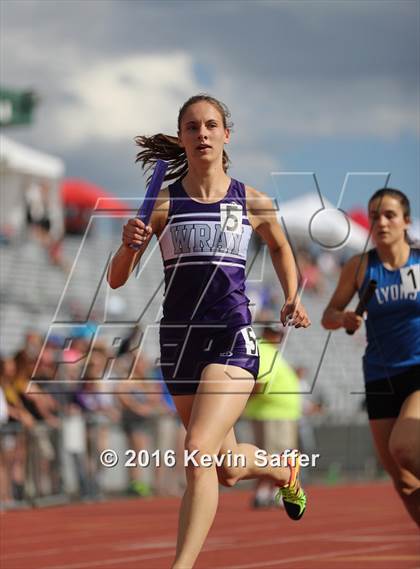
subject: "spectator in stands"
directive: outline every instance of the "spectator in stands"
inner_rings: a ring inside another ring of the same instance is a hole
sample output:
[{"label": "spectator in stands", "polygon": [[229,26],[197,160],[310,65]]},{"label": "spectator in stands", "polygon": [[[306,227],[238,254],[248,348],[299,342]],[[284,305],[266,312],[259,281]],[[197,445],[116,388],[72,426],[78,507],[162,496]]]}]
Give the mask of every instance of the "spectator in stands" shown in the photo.
[{"label": "spectator in stands", "polygon": [[[313,417],[324,414],[326,407],[326,400],[322,392],[318,387],[314,393],[314,386],[307,380],[308,370],[301,366],[294,369],[299,379],[299,386],[301,394],[302,411],[302,415],[299,422],[299,447],[307,454],[312,454],[317,452],[318,447],[316,438]],[[304,471],[304,478],[307,474],[307,471]]]},{"label": "spectator in stands", "polygon": [[[278,347],[284,336],[284,327],[265,316],[258,319],[266,323],[259,341],[260,365],[258,379],[253,393],[246,406],[243,416],[251,421],[254,432],[256,446],[267,450],[268,454],[279,454],[286,449],[297,449],[298,437],[298,422],[301,416],[301,402],[298,378],[293,370],[278,352]],[[267,480],[258,480],[253,501],[254,508],[268,507],[273,505],[274,482]]]},{"label": "spectator in stands", "polygon": [[186,486],[185,471],[183,460],[179,460],[183,455],[186,431],[178,415],[172,398],[162,377],[161,369],[158,367],[153,370],[152,375],[157,378],[159,387],[162,391],[161,396],[161,411],[157,421],[156,438],[156,448],[164,452],[169,449],[174,450],[177,459],[173,468],[162,467],[157,469],[156,486],[157,493],[160,495],[173,495],[178,496],[183,494]]},{"label": "spectator in stands", "polygon": [[0,456],[0,504],[7,504],[11,502],[11,483],[6,464],[7,456],[7,451],[6,432],[5,425],[8,423],[9,417],[7,402],[1,381],[0,382]]},{"label": "spectator in stands", "polygon": [[57,416],[58,406],[57,402],[35,382],[31,380],[32,373],[33,369],[32,364],[25,350],[19,350],[15,355],[16,373],[13,382],[14,387],[18,394],[25,408],[31,413],[35,420],[39,421],[43,421],[52,428],[57,428],[60,424]]},{"label": "spectator in stands", "polygon": [[35,364],[41,351],[43,344],[43,339],[41,334],[37,331],[29,328],[26,332],[24,338],[23,349],[27,355],[30,361]]},{"label": "spectator in stands", "polygon": [[49,207],[49,187],[46,181],[32,181],[27,189],[25,193],[26,219],[28,227],[32,230],[32,234],[44,245],[47,246],[49,242],[49,236],[51,228],[51,221]]},{"label": "spectator in stands", "polygon": [[0,381],[5,397],[7,405],[8,423],[8,434],[2,440],[3,455],[4,455],[8,477],[12,491],[13,498],[21,501],[24,497],[25,469],[27,448],[27,430],[33,428],[35,422],[31,414],[26,410],[14,385],[14,380],[16,373],[16,365],[13,358],[4,358],[0,360]]},{"label": "spectator in stands", "polygon": [[[122,427],[127,437],[128,447],[137,453],[144,449],[150,449],[153,432],[153,420],[163,409],[161,398],[161,391],[157,382],[152,382],[145,379],[150,376],[149,363],[141,356],[137,361],[129,380],[121,382],[117,389],[117,397],[120,403],[122,411]],[[138,468],[128,468],[128,474],[130,479],[128,492],[142,497],[151,495],[152,489],[145,479],[144,474],[144,469]]]},{"label": "spectator in stands", "polygon": [[109,433],[110,424],[119,421],[120,413],[115,404],[115,400],[112,390],[104,379],[108,357],[106,352],[95,348],[89,355],[89,361],[82,381],[75,395],[75,401],[85,414],[87,442],[87,463],[89,476],[91,484],[90,495],[96,495],[100,492],[102,485],[101,477],[103,470],[99,460],[101,452],[108,447]]},{"label": "spectator in stands", "polygon": [[[145,418],[146,424],[154,423],[153,433],[155,441],[155,448],[163,451],[171,449],[176,450],[176,456],[182,456],[184,448],[185,430],[176,413],[175,406],[162,377],[160,368],[153,368],[147,365],[144,358],[140,358],[137,368],[131,373],[128,369],[134,362],[143,337],[142,328],[138,325],[131,329],[130,334],[120,343],[118,351],[118,361],[120,372],[120,377],[130,377],[135,380],[146,379],[148,387],[153,383],[156,399],[154,407],[153,418]],[[182,461],[176,461],[174,468],[169,469],[164,466],[156,469],[154,480],[156,493],[160,495],[179,495],[184,488],[185,480],[185,473]],[[141,488],[134,477],[131,481],[129,491],[135,493]],[[126,426],[126,434],[130,439],[130,414],[126,409],[125,413],[128,420]],[[131,384],[128,384],[128,390],[131,394]],[[136,442],[141,445],[141,440]],[[140,431],[139,437],[143,436]],[[150,431],[146,434],[151,436]]]},{"label": "spectator in stands", "polygon": [[[58,402],[37,383],[31,380],[33,364],[24,349],[15,354],[16,373],[13,384],[24,406],[34,419],[36,423],[29,433],[29,466],[34,469],[34,481],[39,494],[51,494],[52,472],[55,468],[55,460],[58,449],[54,447],[51,435],[52,430],[60,428],[60,421],[58,417]],[[43,357],[47,357],[48,352],[44,352]]]},{"label": "spectator in stands", "polygon": [[47,252],[51,263],[57,266],[67,273],[70,269],[67,261],[63,258],[62,245],[64,234],[55,235],[52,229],[52,216],[50,210],[50,188],[48,182],[44,180],[38,181],[36,180],[31,182],[25,193],[26,213],[26,218],[27,224],[33,236],[43,247]]}]

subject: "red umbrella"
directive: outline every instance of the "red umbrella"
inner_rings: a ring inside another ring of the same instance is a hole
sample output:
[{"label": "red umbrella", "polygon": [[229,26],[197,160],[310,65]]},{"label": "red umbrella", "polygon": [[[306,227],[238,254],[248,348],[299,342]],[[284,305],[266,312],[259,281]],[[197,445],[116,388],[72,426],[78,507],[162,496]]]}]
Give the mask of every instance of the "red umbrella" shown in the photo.
[{"label": "red umbrella", "polygon": [[363,208],[356,207],[356,208],[351,209],[348,214],[351,219],[358,224],[368,230],[370,229],[370,222],[368,216],[366,212]]},{"label": "red umbrella", "polygon": [[130,206],[99,187],[89,182],[78,179],[67,179],[62,182],[60,190],[61,198],[64,207],[65,215],[65,225],[66,233],[80,235],[84,234],[89,222],[92,212],[107,212],[107,217],[118,217],[122,214],[132,216],[134,213]]},{"label": "red umbrella", "polygon": [[86,181],[78,179],[65,179],[61,185],[61,199],[65,207],[70,207],[94,210],[119,210],[123,212],[127,210],[127,205],[122,201],[115,197],[98,186]]}]

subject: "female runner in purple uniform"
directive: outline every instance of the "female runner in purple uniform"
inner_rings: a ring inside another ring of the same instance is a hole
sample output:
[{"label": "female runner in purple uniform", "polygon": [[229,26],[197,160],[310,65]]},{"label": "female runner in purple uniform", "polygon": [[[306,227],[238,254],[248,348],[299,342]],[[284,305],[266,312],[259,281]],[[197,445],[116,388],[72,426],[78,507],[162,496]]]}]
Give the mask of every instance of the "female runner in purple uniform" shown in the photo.
[{"label": "female runner in purple uniform", "polygon": [[356,332],[364,320],[353,311],[345,309],[355,293],[363,291],[370,280],[378,282],[375,293],[367,305],[367,346],[363,361],[367,408],[371,430],[376,448],[383,465],[392,478],[397,491],[414,521],[420,526],[420,282],[420,249],[409,245],[406,233],[410,223],[410,205],[406,196],[398,190],[386,188],[376,191],[369,201],[369,214],[372,224],[372,237],[377,247],[361,255],[356,255],[344,265],[339,282],[330,302],[325,311],[322,322],[325,328],[332,330],[342,327]]},{"label": "female runner in purple uniform", "polygon": [[[229,112],[223,104],[208,95],[199,95],[189,99],[179,111],[177,138],[162,135],[137,137],[136,142],[143,150],[137,155],[143,166],[152,165],[159,158],[169,161],[169,174],[165,177],[176,181],[159,193],[149,226],[136,218],[128,220],[123,229],[122,244],[112,259],[107,280],[113,289],[124,285],[146,248],[153,233],[159,240],[165,271],[165,294],[160,331],[161,364],[163,376],[187,431],[185,449],[196,454],[186,465],[187,488],[181,504],[176,555],[173,568],[192,568],[215,517],[218,500],[218,482],[231,487],[241,479],[267,477],[275,481],[289,517],[298,520],[305,511],[306,497],[299,483],[299,454],[280,465],[263,465],[255,458],[256,446],[237,443],[233,428],[253,390],[259,367],[258,349],[245,293],[245,270],[247,247],[252,230],[256,231],[268,246],[273,264],[284,292],[285,302],[280,315],[282,323],[305,328],[311,323],[297,295],[298,288],[294,257],[281,229],[271,200],[264,194],[227,176],[229,159],[224,149],[230,138]],[[222,465],[202,466],[203,455],[226,457]],[[242,456],[246,459],[236,465],[228,458]]]}]

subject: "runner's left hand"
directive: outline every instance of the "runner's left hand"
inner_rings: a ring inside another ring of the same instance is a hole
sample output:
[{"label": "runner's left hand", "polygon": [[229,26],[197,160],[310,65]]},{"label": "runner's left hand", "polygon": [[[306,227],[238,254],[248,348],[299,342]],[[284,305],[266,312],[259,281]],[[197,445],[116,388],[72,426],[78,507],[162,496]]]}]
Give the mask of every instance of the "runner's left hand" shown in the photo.
[{"label": "runner's left hand", "polygon": [[310,326],[311,322],[308,316],[305,308],[301,302],[297,299],[293,300],[286,300],[281,310],[280,317],[281,321],[284,326],[293,326],[297,328],[303,327],[306,328]]}]

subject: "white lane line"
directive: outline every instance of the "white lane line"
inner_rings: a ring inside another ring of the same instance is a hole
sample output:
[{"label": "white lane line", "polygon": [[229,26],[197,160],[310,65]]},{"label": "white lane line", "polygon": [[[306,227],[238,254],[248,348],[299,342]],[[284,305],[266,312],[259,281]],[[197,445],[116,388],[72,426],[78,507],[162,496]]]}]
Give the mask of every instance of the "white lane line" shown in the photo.
[{"label": "white lane line", "polygon": [[[171,551],[150,554],[116,558],[86,562],[80,562],[61,565],[45,565],[39,569],[84,569],[94,567],[101,567],[109,565],[117,564],[121,566],[125,563],[131,561],[144,561],[161,558],[174,557],[175,553],[175,541],[171,546]],[[222,545],[226,540],[218,540],[217,537],[209,540],[208,545],[203,548],[202,552],[217,550],[219,550],[219,541]]]},{"label": "white lane line", "polygon": [[347,536],[330,536],[328,541],[345,542],[366,542],[368,543],[373,542],[384,543],[385,541],[390,542],[396,541],[394,542],[414,541],[418,543],[419,539],[418,535],[392,535],[386,534],[384,535],[367,535],[359,536],[355,535],[346,537]]},{"label": "white lane line", "polygon": [[[121,551],[125,552],[138,550],[142,549],[146,549],[173,548],[174,551],[176,547],[176,541],[175,539],[171,541],[161,542],[135,543],[121,544],[115,547],[113,547],[113,551]],[[221,537],[219,538],[216,537],[207,539],[203,551],[208,548],[214,548],[220,546],[231,545],[232,541],[228,539]]]},{"label": "white lane line", "polygon": [[136,543],[130,542],[131,543],[122,544],[112,547],[113,551],[132,551],[144,549],[151,549],[155,548],[159,549],[172,548],[176,548],[176,540],[174,539],[170,541],[152,542],[143,543],[145,542]]},{"label": "white lane line", "polygon": [[102,567],[111,565],[123,567],[125,563],[133,561],[142,561],[154,559],[165,558],[174,556],[174,552],[169,553],[162,553],[124,557],[86,562],[80,562],[62,565],[50,565],[41,567],[38,569],[84,569],[96,567]]},{"label": "white lane line", "polygon": [[[80,534],[82,538],[86,536],[86,527],[82,530],[78,529],[67,536],[63,535],[50,535],[49,539],[51,546],[57,539],[60,543],[59,547],[63,548],[63,544],[67,541],[74,542]],[[41,538],[45,535],[45,531],[33,536],[29,536],[25,538],[9,538],[8,541],[9,545],[19,546],[21,544],[26,546],[30,543],[38,543]],[[261,528],[261,526],[257,524],[230,525],[222,521],[222,523],[228,527],[230,532],[235,531],[239,533],[243,531],[254,531]],[[331,521],[324,516],[318,515],[316,516],[312,516],[311,521],[316,522],[317,527],[324,525],[330,527]],[[402,530],[407,526],[407,529],[411,528],[411,524],[406,524],[401,523],[381,527],[385,530],[395,528]],[[348,520],[348,514],[337,514],[334,518],[334,520]],[[367,528],[362,530],[366,533],[374,531],[378,528],[365,527]],[[111,524],[106,522],[105,528],[110,530],[115,527]],[[357,529],[359,532],[362,528],[360,524],[359,523]],[[171,517],[177,518],[177,514],[174,513]],[[396,519],[393,514],[391,519]],[[348,530],[339,530],[343,532]]]},{"label": "white lane line", "polygon": [[[286,563],[291,563],[322,558],[328,558],[337,556],[350,554],[357,555],[363,553],[377,552],[394,549],[397,544],[388,544],[383,546],[358,549],[344,550],[346,551],[338,550],[326,553],[318,553],[307,556],[294,557],[266,562],[259,562],[246,565],[234,566],[230,566],[229,569],[246,569],[254,567],[262,567],[272,565],[276,566]],[[220,551],[238,548],[242,549],[268,546],[301,541],[301,537],[297,536],[287,538],[270,539],[265,541],[260,540],[256,543],[224,543],[217,544],[217,540],[211,540],[203,550],[203,553],[213,551]],[[41,569],[82,569],[116,563],[132,561],[144,561],[172,556],[173,552],[169,554],[162,553],[113,559],[114,560],[96,561],[84,563],[46,567]],[[319,539],[319,534],[314,534],[309,536],[305,535],[305,539],[314,537],[315,539]],[[326,539],[328,537],[324,534],[320,534]]]},{"label": "white lane line", "polygon": [[99,548],[103,551],[105,547],[112,551],[126,551],[140,549],[154,549],[175,548],[176,544],[175,540],[165,542],[153,542],[137,543],[127,542],[127,544],[120,544],[117,546],[113,546],[109,541],[103,544],[95,542],[92,544],[73,546],[58,547],[32,551],[21,552],[5,555],[1,558],[9,560],[22,558],[47,555],[75,553],[78,552],[85,552],[90,550],[94,550]]},{"label": "white lane line", "polygon": [[[41,550],[29,550],[3,555],[3,559],[14,559],[46,555],[53,555],[58,553],[94,550],[100,548],[110,549],[114,551],[127,551],[139,549],[148,549],[169,547],[174,547],[175,541],[170,539],[173,533],[160,537],[169,538],[164,541],[149,541],[141,543],[126,542],[115,545],[108,540],[100,542],[95,540],[93,544],[48,548]],[[210,539],[206,542],[206,546],[210,546],[214,549],[215,545],[219,545],[221,550],[238,547],[247,548],[264,545],[293,543],[301,541],[302,537],[298,535],[270,539],[258,542],[254,539],[245,543],[239,538],[246,532],[254,532],[261,529],[261,525],[250,524],[246,526],[236,526],[230,529],[230,537],[235,538],[230,540],[223,537]],[[346,529],[333,534],[324,532],[309,533],[305,535],[305,542],[320,540],[342,542],[359,542],[369,541],[373,539],[391,541],[413,541],[418,539],[416,535],[412,535],[399,538],[398,536],[387,534],[380,538],[376,536],[358,536],[351,533],[353,529]],[[404,530],[400,523],[392,525],[385,525],[366,528],[366,532],[379,532],[393,529]],[[412,527],[407,523],[407,529]],[[362,528],[358,527],[358,532]]]},{"label": "white lane line", "polygon": [[[295,563],[295,562],[329,558],[346,555],[358,555],[363,553],[367,553],[383,551],[394,549],[396,545],[386,545],[379,547],[374,547],[358,549],[344,550],[338,550],[324,554],[318,553],[310,555],[294,557],[288,557],[285,559],[278,559],[267,561],[258,562],[250,564],[230,566],[229,569],[251,569],[261,567],[276,566]],[[86,569],[96,567],[102,567],[117,564],[122,564],[133,561],[146,561],[154,559],[160,559],[174,556],[173,553],[165,553],[161,553],[136,556],[122,557],[118,558],[81,563],[49,566],[45,566],[39,569]]]},{"label": "white lane line", "polygon": [[359,549],[357,550],[353,549],[345,551],[341,550],[338,550],[326,553],[317,553],[309,555],[295,557],[279,558],[268,561],[264,561],[248,564],[229,566],[229,569],[250,569],[269,566],[276,567],[280,565],[289,564],[302,561],[309,561],[351,554],[352,555],[357,555],[360,553],[366,553],[390,550],[395,548],[395,545],[383,545],[385,546]]}]

